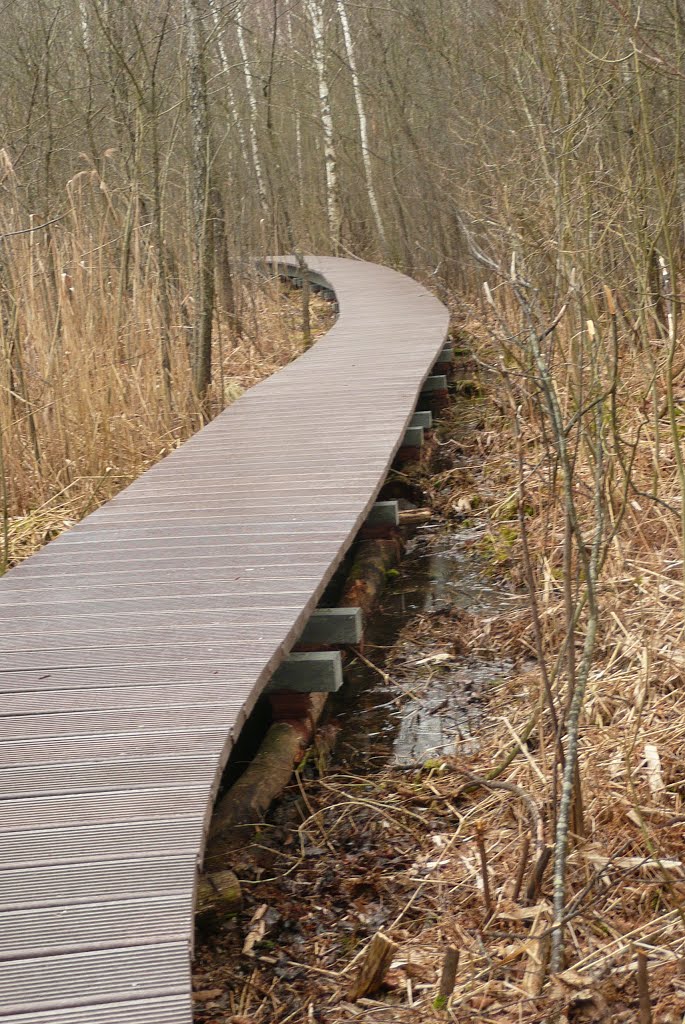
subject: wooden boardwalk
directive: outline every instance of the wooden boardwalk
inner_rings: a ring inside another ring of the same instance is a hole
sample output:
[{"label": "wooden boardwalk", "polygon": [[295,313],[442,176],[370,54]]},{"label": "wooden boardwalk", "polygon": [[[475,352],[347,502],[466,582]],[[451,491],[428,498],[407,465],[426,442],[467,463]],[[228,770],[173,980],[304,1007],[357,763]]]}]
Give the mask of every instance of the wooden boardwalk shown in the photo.
[{"label": "wooden boardwalk", "polygon": [[421,388],[447,336],[446,308],[415,282],[380,266],[350,260],[311,258],[309,266],[331,284],[341,311],[336,325],[306,354],[254,388],[180,448],[88,518],[0,579],[0,1024],[188,1024],[192,1019],[190,971],[195,883],[214,795],[233,742],[266,682],[294,644],[371,507],[403,436]]}]

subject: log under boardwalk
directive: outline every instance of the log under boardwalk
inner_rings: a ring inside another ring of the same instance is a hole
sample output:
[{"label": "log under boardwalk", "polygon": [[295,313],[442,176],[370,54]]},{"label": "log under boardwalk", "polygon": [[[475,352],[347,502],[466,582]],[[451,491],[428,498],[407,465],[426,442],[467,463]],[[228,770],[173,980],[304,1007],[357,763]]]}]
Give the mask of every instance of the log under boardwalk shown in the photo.
[{"label": "log under boardwalk", "polygon": [[[339,563],[365,520],[412,419],[418,395],[445,343],[449,316],[444,306],[418,284],[386,268],[353,260],[313,257],[309,262],[318,283],[335,294],[341,315],[326,336],[300,358],[245,394],[208,426],[107,504],[0,579],[0,1023],[10,1024],[189,1024],[192,1019],[190,964],[196,879],[215,792],[232,745],[260,693],[299,638]],[[298,265],[284,260],[283,270],[296,275]]]}]

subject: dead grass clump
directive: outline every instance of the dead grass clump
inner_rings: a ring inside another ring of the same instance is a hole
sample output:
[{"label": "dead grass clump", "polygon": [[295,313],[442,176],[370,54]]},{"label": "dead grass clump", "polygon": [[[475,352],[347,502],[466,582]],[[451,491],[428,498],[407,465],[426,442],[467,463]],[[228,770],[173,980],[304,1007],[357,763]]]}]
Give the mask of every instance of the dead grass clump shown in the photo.
[{"label": "dead grass clump", "polygon": [[[9,234],[26,226],[10,201],[0,211],[0,234],[5,234],[0,272],[0,471],[5,540],[0,553],[0,571],[8,568],[113,495],[193,433],[203,421],[192,389],[187,344],[192,316],[192,298],[185,283],[191,269],[171,257],[175,239],[171,231],[167,261],[174,271],[167,283],[168,314],[162,301],[160,269],[146,227],[101,180],[102,208],[94,208],[91,178],[76,177],[67,188],[68,212],[60,222],[43,231]],[[300,296],[286,293],[245,266],[233,282],[233,309],[218,306],[214,334],[213,375],[208,405],[215,414],[249,387],[295,357],[302,350]],[[317,296],[312,298],[313,329],[320,334],[330,323],[331,307]],[[162,370],[163,338],[170,356],[169,387]]]}]

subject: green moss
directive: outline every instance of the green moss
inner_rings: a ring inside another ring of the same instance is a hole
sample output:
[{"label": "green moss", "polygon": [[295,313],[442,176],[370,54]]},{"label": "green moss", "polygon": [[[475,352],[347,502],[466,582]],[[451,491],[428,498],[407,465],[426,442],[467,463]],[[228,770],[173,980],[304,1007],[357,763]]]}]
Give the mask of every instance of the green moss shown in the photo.
[{"label": "green moss", "polygon": [[[518,496],[515,493],[495,508],[493,518],[498,521],[507,520],[512,520],[518,518],[519,508]],[[535,513],[535,509],[529,504],[524,504],[522,510],[525,517],[532,517]]]},{"label": "green moss", "polygon": [[509,521],[500,524],[496,530],[491,530],[486,533],[480,542],[480,549],[487,561],[496,566],[501,566],[510,560],[512,550],[519,537],[518,527]]},{"label": "green moss", "polygon": [[479,383],[473,380],[462,380],[456,382],[456,391],[458,395],[467,398],[471,398],[480,397],[482,394],[482,389]]}]

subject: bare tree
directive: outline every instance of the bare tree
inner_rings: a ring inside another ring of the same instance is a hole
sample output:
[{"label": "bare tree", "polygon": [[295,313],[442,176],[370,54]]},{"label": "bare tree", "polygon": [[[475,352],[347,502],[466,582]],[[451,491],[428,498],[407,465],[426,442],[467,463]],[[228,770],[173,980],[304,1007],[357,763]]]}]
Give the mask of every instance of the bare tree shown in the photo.
[{"label": "bare tree", "polygon": [[326,183],[326,206],[330,239],[335,252],[341,243],[342,216],[333,120],[330,97],[330,91],[327,73],[325,27],[322,4],[317,0],[305,0],[306,9],[312,26],[314,57],[318,83],[318,90],[321,122],[324,140],[324,152]]},{"label": "bare tree", "polygon": [[211,351],[214,296],[214,279],[210,176],[210,137],[207,81],[205,65],[205,46],[201,11],[197,0],[183,0],[187,43],[191,137],[192,191],[192,206],[194,233],[195,268],[194,293],[194,322],[192,335],[191,356],[194,389],[205,415],[207,411],[207,394],[211,379]]},{"label": "bare tree", "polygon": [[343,0],[336,0],[336,5],[342,28],[344,43],[351,74],[362,154],[367,192],[382,250],[385,254],[387,247],[386,235],[375,188],[371,152],[369,145],[368,125],[360,79],[358,72],[352,36],[347,11]]},{"label": "bare tree", "polygon": [[244,30],[240,15],[236,21],[236,31],[243,64],[243,69],[250,113],[249,137],[258,193],[263,213],[267,213],[269,206],[266,184],[266,177],[263,166],[258,137],[258,107],[250,59],[247,48]]}]

